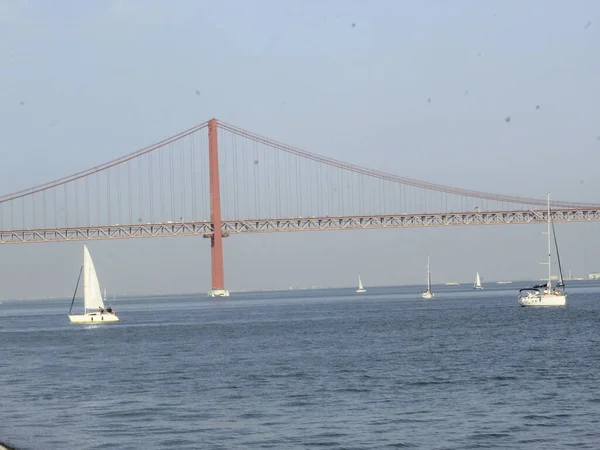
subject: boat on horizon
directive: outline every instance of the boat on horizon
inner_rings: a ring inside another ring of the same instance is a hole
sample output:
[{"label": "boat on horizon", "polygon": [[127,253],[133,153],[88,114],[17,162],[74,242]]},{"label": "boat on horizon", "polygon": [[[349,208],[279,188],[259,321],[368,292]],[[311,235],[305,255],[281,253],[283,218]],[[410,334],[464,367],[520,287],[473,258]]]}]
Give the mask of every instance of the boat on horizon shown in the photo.
[{"label": "boat on horizon", "polygon": [[431,284],[430,263],[430,258],[428,254],[427,263],[427,289],[421,293],[421,297],[424,299],[430,299],[434,297],[434,294],[431,289]]},{"label": "boat on horizon", "polygon": [[482,284],[481,286],[481,281],[480,276],[478,271],[476,274],[474,285],[474,289],[479,290],[483,289]]},{"label": "boat on horizon", "polygon": [[366,288],[365,290],[361,280],[360,274],[359,273],[358,282],[358,289],[355,291],[358,293],[362,293],[366,292]]}]

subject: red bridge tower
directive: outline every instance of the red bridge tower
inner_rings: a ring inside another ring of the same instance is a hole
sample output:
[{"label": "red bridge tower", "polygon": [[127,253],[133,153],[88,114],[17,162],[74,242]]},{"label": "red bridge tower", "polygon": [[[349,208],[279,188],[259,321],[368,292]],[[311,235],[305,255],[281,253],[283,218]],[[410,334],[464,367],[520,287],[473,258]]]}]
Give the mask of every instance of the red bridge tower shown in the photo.
[{"label": "red bridge tower", "polygon": [[225,289],[224,280],[224,269],[222,235],[221,227],[222,223],[221,214],[220,184],[219,177],[218,142],[218,124],[217,120],[213,118],[208,123],[209,147],[209,170],[210,192],[210,217],[213,229],[213,233],[211,236],[211,266],[212,288],[207,294],[211,297],[229,297],[229,292]]}]

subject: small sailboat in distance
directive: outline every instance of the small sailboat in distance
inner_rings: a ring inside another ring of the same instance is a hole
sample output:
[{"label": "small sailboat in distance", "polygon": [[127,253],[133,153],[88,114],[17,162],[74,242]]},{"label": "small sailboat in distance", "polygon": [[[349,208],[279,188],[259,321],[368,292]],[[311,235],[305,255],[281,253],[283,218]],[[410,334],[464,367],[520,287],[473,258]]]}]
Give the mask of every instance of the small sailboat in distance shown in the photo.
[{"label": "small sailboat in distance", "polygon": [[364,287],[362,283],[360,275],[359,276],[358,289],[355,291],[358,293],[362,293],[366,292],[366,288],[365,290]]},{"label": "small sailboat in distance", "polygon": [[431,285],[430,264],[430,259],[428,254],[427,267],[427,289],[421,293],[421,297],[424,299],[430,299],[434,297],[434,294],[431,289]]},{"label": "small sailboat in distance", "polygon": [[[111,306],[105,308],[96,271],[87,246],[84,245],[84,257],[75,289],[68,316],[71,323],[92,323],[117,322],[120,320],[116,313]],[[84,282],[84,309],[83,314],[71,314],[73,305],[81,277],[83,272]]]},{"label": "small sailboat in distance", "polygon": [[474,289],[479,290],[483,289],[482,284],[481,286],[481,281],[479,273],[477,271],[474,284]]}]

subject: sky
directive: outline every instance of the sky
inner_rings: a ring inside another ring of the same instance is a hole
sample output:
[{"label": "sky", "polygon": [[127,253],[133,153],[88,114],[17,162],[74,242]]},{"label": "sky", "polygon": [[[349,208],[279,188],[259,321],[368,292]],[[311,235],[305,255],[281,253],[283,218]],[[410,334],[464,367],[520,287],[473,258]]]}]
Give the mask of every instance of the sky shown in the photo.
[{"label": "sky", "polygon": [[[96,1],[0,0],[0,193],[4,194],[67,175],[120,156],[214,117],[265,136],[333,158],[419,180],[488,192],[542,198],[549,190],[555,199],[600,203],[597,167],[600,162],[600,4],[594,0],[384,1],[321,0],[289,1],[100,0]],[[225,242],[226,287],[231,290],[354,285],[359,272],[366,286],[424,282],[427,253],[431,255],[433,282],[471,281],[478,270],[488,280],[541,278],[545,239],[540,225],[265,234],[229,237]],[[101,285],[117,295],[180,292],[204,292],[210,288],[209,243],[205,238],[174,238],[90,242]],[[82,258],[82,243],[0,245],[0,298],[70,297]],[[598,223],[558,225],[562,262],[577,275],[600,270]]]}]

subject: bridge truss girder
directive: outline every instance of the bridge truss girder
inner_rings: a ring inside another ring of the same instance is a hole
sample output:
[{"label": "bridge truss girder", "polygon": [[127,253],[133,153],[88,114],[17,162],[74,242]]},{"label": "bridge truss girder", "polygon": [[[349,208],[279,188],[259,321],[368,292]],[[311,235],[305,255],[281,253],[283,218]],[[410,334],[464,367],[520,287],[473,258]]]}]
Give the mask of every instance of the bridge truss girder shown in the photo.
[{"label": "bridge truss girder", "polygon": [[[360,216],[350,217],[320,217],[285,219],[242,220],[224,222],[222,230],[229,234],[269,232],[304,231],[344,230],[349,229],[369,229],[448,226],[519,224],[542,223],[547,221],[547,212],[543,210],[531,210],[529,211],[508,211],[453,213],[408,214]],[[575,209],[551,211],[553,222],[571,222],[594,221],[600,220],[600,210]]]},{"label": "bridge truss girder", "polygon": [[[547,213],[544,209],[524,211],[461,212],[453,213],[403,214],[341,217],[282,218],[266,219],[224,220],[221,227],[223,238],[234,234],[280,232],[372,229],[480,225],[530,224],[547,222]],[[180,223],[162,223],[126,225],[97,226],[0,231],[0,244],[11,244],[119,239],[188,236],[201,235],[210,239],[213,233],[213,225],[209,222],[184,222]],[[557,222],[581,222],[600,221],[600,209],[563,209],[552,211],[552,221]]]}]

